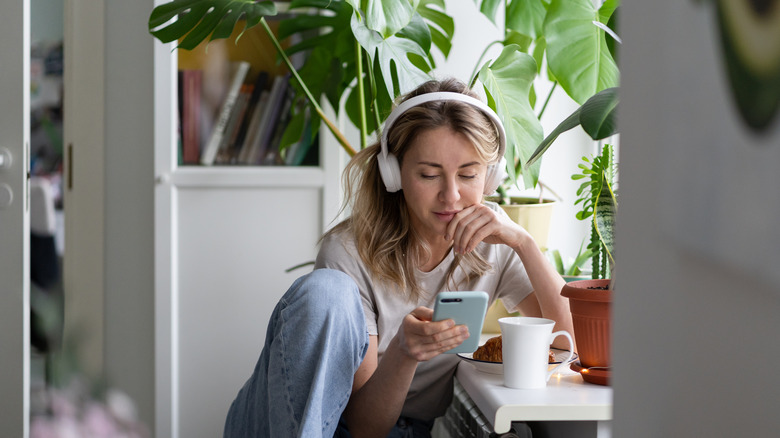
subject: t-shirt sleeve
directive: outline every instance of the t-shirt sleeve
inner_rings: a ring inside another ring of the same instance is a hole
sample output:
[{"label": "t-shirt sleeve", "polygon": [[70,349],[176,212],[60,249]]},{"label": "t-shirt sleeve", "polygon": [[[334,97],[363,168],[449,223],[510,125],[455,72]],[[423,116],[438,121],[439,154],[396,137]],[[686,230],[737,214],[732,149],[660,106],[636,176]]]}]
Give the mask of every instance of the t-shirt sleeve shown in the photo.
[{"label": "t-shirt sleeve", "polygon": [[314,269],[328,268],[339,270],[353,278],[359,288],[368,332],[371,335],[377,335],[377,314],[371,278],[360,259],[353,240],[345,238],[343,233],[331,233],[322,240],[315,264]]}]

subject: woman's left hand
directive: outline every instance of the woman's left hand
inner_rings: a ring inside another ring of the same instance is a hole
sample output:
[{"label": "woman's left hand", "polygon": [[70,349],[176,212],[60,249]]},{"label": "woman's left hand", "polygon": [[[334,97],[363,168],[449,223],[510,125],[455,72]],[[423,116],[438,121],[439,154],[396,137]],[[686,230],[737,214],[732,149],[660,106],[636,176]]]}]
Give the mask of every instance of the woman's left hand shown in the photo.
[{"label": "woman's left hand", "polygon": [[481,241],[492,244],[505,244],[513,248],[519,245],[527,231],[512,221],[497,214],[490,208],[482,204],[477,204],[459,211],[448,225],[446,232],[445,239],[452,241],[455,253],[465,254],[474,250]]}]

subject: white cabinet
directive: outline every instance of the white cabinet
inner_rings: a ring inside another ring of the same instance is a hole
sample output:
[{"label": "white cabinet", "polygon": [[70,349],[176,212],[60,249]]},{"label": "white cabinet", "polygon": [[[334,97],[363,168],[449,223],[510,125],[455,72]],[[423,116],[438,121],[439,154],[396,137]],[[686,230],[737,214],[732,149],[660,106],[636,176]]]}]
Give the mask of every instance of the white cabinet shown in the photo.
[{"label": "white cabinet", "polygon": [[251,373],[261,350],[269,317],[278,299],[298,276],[309,271],[308,267],[285,274],[285,269],[314,258],[318,239],[337,213],[339,206],[340,149],[323,129],[320,136],[320,165],[316,167],[285,167],[177,166],[175,133],[176,89],[176,55],[170,47],[155,43],[155,337],[156,413],[155,437],[190,438],[221,436],[226,413],[232,400]]}]

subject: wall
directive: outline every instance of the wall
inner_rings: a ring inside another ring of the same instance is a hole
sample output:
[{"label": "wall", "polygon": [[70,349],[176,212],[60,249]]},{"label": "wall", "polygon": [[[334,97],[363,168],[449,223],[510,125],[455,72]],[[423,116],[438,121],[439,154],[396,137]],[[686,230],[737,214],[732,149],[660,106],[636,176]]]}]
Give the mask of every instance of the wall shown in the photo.
[{"label": "wall", "polygon": [[[662,0],[657,2],[625,1],[621,15],[624,43],[621,70],[623,74],[620,120],[622,136],[620,205],[617,240],[618,267],[614,317],[614,437],[695,437],[776,436],[780,426],[780,418],[775,411],[780,399],[780,381],[775,374],[780,355],[775,338],[780,331],[780,288],[776,285],[777,269],[766,269],[767,262],[776,265],[778,258],[767,258],[773,248],[761,242],[776,242],[778,234],[774,226],[768,233],[752,223],[775,223],[780,206],[775,168],[780,161],[780,119],[761,135],[745,128],[734,109],[714,15],[716,2]],[[731,240],[738,235],[757,243],[743,254],[739,244],[725,250],[718,243]]]}]

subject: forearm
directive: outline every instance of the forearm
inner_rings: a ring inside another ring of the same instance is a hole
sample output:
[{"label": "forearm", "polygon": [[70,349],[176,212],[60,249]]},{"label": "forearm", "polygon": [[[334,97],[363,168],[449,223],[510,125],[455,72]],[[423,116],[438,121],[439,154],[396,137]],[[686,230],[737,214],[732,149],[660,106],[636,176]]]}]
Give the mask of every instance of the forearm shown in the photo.
[{"label": "forearm", "polygon": [[401,353],[396,336],[382,356],[373,374],[360,389],[352,394],[344,414],[351,435],[356,438],[371,437],[385,437],[396,422],[400,414],[409,388],[417,366],[417,361]]}]

